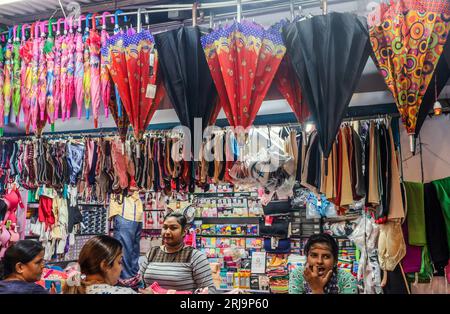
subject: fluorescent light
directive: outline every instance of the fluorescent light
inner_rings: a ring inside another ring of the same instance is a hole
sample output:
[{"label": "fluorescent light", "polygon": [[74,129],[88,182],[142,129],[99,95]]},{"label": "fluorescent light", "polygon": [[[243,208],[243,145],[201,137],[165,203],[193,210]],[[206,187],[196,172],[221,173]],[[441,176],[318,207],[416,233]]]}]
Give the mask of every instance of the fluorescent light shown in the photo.
[{"label": "fluorescent light", "polygon": [[0,0],[0,5],[4,5],[13,3],[23,1],[21,0]]}]

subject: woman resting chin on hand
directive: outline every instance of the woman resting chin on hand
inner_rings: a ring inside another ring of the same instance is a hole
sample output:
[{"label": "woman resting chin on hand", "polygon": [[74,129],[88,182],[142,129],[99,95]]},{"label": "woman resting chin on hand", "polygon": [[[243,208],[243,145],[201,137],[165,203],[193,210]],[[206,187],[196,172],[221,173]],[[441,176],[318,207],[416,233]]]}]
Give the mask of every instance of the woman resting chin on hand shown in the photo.
[{"label": "woman resting chin on hand", "polygon": [[357,294],[357,288],[356,279],[352,274],[337,268],[338,252],[338,247],[334,238],[327,234],[318,234],[310,237],[304,248],[307,259],[306,267],[298,267],[291,272],[289,282],[289,294]]}]

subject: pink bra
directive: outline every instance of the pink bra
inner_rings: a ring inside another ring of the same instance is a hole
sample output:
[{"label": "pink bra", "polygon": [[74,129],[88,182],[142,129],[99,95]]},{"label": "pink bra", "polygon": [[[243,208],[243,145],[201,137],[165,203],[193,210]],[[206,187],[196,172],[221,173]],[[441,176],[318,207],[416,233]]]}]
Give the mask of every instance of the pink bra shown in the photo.
[{"label": "pink bra", "polygon": [[11,237],[11,235],[4,224],[2,224],[0,236],[0,242],[3,247],[6,247]]}]

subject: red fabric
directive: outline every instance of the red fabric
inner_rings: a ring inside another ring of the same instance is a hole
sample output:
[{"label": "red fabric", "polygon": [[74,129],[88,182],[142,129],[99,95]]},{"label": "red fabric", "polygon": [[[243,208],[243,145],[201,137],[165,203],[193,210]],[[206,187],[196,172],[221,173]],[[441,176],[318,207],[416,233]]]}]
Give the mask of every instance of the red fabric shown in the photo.
[{"label": "red fabric", "polygon": [[294,113],[297,119],[300,123],[304,122],[310,115],[310,113],[306,104],[305,100],[302,96],[300,84],[296,76],[291,64],[289,57],[285,55],[281,62],[277,72],[274,79],[278,90],[287,101]]},{"label": "red fabric", "polygon": [[45,224],[45,230],[47,231],[55,222],[55,218],[52,209],[52,204],[53,200],[50,198],[44,196],[40,196],[39,203],[38,214],[38,218],[40,222],[44,222]]},{"label": "red fabric", "polygon": [[18,190],[14,189],[11,191],[3,197],[5,201],[7,201],[8,205],[8,209],[6,214],[5,217],[5,221],[10,219],[13,224],[17,223],[17,219],[16,212],[18,206],[20,205],[21,208],[23,208],[23,205],[21,196]]}]

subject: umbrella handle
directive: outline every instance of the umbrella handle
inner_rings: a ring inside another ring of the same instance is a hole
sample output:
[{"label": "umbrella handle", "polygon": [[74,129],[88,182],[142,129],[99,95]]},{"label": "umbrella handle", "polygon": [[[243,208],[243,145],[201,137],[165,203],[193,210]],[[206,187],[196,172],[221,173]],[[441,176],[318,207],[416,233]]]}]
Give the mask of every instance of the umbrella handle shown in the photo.
[{"label": "umbrella handle", "polygon": [[89,28],[89,21],[92,16],[93,15],[89,13],[89,14],[86,15],[85,25],[85,29],[88,30]]},{"label": "umbrella handle", "polygon": [[27,27],[31,27],[30,26],[29,24],[23,24],[22,27],[22,32],[21,30],[22,36],[22,40],[25,40],[25,31]]},{"label": "umbrella handle", "polygon": [[40,33],[43,38],[45,35],[45,26],[48,22],[49,21],[44,21],[40,23]]},{"label": "umbrella handle", "polygon": [[96,28],[96,23],[97,25],[96,17],[100,15],[98,13],[94,13],[92,16],[92,27],[94,28],[92,28],[95,32]]},{"label": "umbrella handle", "polygon": [[68,18],[65,18],[64,21],[64,34],[66,35],[67,34],[68,22]]},{"label": "umbrella handle", "polygon": [[53,28],[52,28],[54,24],[55,20],[55,19],[52,18],[48,20],[48,31],[49,37],[53,37]]},{"label": "umbrella handle", "polygon": [[60,22],[65,20],[63,19],[65,18],[61,18],[57,20],[57,33],[59,36],[60,32]]},{"label": "umbrella handle", "polygon": [[11,42],[12,33],[13,31],[13,27],[8,27],[8,42]]},{"label": "umbrella handle", "polygon": [[[114,21],[115,25],[115,28],[118,28],[119,27],[118,18],[118,14],[125,13],[121,10],[116,10],[114,14],[116,16],[114,17],[115,23]],[[128,20],[127,15],[124,15],[124,22],[128,22]]]},{"label": "umbrella handle", "polygon": [[39,38],[38,37],[40,22],[36,22],[34,29],[34,32],[35,38]]},{"label": "umbrella handle", "polygon": [[13,38],[15,41],[16,37],[16,36],[18,25],[14,25],[16,26],[13,26]]},{"label": "umbrella handle", "polygon": [[84,15],[80,15],[78,21],[78,27],[77,31],[80,32],[82,31],[82,19],[86,17]]},{"label": "umbrella handle", "polygon": [[[106,15],[111,15],[111,13],[107,11],[102,14],[102,28],[105,29],[106,29]],[[114,17],[112,15],[111,17],[111,23],[114,23],[115,21]]]},{"label": "umbrella handle", "polygon": [[69,32],[72,33],[73,33],[73,16],[71,16],[67,19],[69,19],[68,24]]}]

